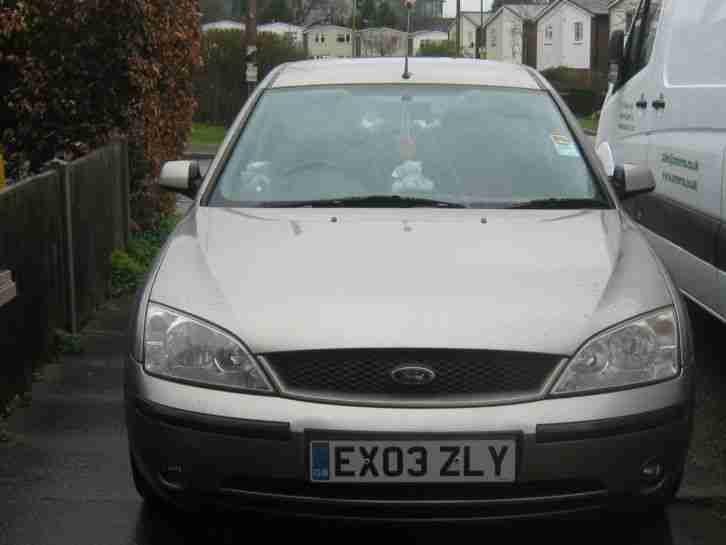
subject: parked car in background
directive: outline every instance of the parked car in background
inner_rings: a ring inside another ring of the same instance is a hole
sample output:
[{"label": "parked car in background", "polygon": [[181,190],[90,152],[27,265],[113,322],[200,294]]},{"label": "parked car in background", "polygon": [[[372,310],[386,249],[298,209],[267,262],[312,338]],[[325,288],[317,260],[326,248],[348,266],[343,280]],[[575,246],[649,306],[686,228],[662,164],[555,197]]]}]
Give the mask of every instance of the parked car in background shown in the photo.
[{"label": "parked car in background", "polygon": [[160,184],[195,197],[195,202],[170,239],[139,298],[125,373],[126,412],[133,477],[142,496],[186,507],[210,504],[325,517],[389,520],[458,520],[570,514],[604,508],[626,509],[664,506],[676,493],[683,474],[692,418],[694,359],[687,310],[666,271],[637,226],[622,209],[619,201],[654,189],[649,169],[620,164],[610,182],[572,114],[550,85],[534,70],[512,64],[460,59],[411,59],[406,79],[401,58],[310,61],[281,65],[260,84],[229,131],[204,180],[194,162],[166,163]]},{"label": "parked car in background", "polygon": [[726,321],[726,114],[723,107],[726,96],[726,2],[715,0],[642,0],[634,18],[627,43],[623,48],[623,31],[614,32],[612,46],[613,83],[601,115],[597,142],[598,152],[608,164],[627,163],[649,168],[656,177],[655,192],[630,200],[625,207],[642,226],[651,244],[665,263],[684,294],[722,320]]}]

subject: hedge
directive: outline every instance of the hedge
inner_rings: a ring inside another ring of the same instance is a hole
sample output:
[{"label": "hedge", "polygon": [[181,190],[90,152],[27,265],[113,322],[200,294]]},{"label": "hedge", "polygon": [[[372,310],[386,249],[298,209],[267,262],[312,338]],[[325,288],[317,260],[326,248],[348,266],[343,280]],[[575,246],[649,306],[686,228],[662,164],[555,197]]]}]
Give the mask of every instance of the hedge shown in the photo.
[{"label": "hedge", "polygon": [[[216,125],[229,126],[239,112],[247,96],[247,85],[245,79],[245,58],[243,50],[243,33],[238,30],[213,30],[205,33],[202,39],[201,53],[204,64],[195,72],[194,85],[198,106],[194,121]],[[304,50],[296,45],[289,39],[270,33],[260,33],[257,38],[259,71],[259,80],[263,78],[276,66],[284,62],[299,60],[306,58]]]},{"label": "hedge", "polygon": [[45,162],[57,156],[70,160],[104,144],[116,135],[126,135],[130,144],[132,191],[132,215],[141,222],[152,221],[160,210],[170,206],[173,200],[163,200],[152,182],[158,174],[163,161],[175,158],[181,153],[189,131],[196,104],[193,91],[192,74],[200,62],[200,37],[198,0],[35,0],[31,1],[3,0],[0,12],[0,123],[3,128],[0,141],[8,161],[8,176],[18,179],[40,170]]}]

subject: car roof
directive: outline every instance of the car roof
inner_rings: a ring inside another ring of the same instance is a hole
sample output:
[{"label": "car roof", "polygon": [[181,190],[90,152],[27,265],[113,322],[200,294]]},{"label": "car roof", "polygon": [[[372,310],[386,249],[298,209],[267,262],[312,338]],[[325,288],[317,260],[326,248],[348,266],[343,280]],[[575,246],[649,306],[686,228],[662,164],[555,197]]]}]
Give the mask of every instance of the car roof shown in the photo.
[{"label": "car roof", "polygon": [[472,59],[432,58],[413,57],[409,59],[410,79],[403,79],[404,60],[401,56],[381,58],[331,59],[302,61],[286,64],[271,84],[272,88],[320,85],[353,84],[402,84],[451,84],[508,87],[526,89],[541,89],[540,84],[526,68],[516,64]]}]

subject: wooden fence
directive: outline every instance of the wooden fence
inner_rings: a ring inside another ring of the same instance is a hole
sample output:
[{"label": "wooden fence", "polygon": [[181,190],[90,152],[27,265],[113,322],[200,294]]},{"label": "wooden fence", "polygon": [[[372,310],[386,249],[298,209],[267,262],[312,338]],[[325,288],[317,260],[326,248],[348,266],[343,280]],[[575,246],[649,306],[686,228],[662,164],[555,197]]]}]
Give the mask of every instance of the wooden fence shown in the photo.
[{"label": "wooden fence", "polygon": [[54,330],[60,328],[75,332],[108,295],[110,272],[109,258],[112,250],[125,248],[128,241],[129,212],[128,208],[129,174],[127,144],[119,140],[74,162],[59,164],[55,169],[11,186],[0,192],[0,271],[10,271],[15,287],[16,296],[0,308],[0,405],[11,395],[27,388],[31,380],[33,363],[48,354],[52,346]]}]

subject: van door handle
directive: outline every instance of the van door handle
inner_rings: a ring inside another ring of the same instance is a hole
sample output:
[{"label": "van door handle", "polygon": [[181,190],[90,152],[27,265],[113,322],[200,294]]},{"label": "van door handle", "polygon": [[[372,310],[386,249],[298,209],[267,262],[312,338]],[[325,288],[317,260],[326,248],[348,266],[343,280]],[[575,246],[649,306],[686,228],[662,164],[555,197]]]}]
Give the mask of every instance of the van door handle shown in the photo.
[{"label": "van door handle", "polygon": [[653,108],[657,110],[661,110],[666,108],[666,103],[665,99],[663,95],[661,95],[658,99],[653,101],[652,104]]}]

